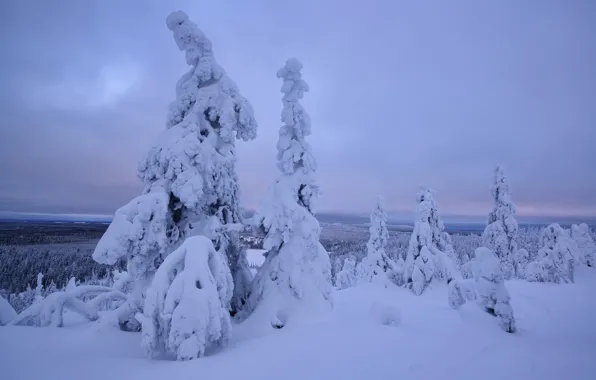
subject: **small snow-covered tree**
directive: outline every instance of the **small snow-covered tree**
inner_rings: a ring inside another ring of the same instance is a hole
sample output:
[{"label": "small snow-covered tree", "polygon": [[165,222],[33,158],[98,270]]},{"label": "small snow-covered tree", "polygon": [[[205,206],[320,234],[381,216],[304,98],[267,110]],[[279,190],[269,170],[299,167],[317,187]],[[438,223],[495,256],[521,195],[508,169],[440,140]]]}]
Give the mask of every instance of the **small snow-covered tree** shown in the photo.
[{"label": "small snow-covered tree", "polygon": [[356,285],[358,279],[356,275],[356,264],[353,258],[347,257],[344,262],[342,270],[337,273],[336,278],[336,287],[339,289],[345,289]]},{"label": "small snow-covered tree", "polygon": [[445,251],[453,252],[450,242],[446,237],[443,223],[441,219],[431,190],[424,188],[417,195],[417,208],[414,229],[410,239],[404,267],[404,282],[412,289],[415,294],[420,295],[435,276],[448,282],[453,278],[454,273],[452,258],[447,255]]},{"label": "small snow-covered tree", "polygon": [[37,276],[37,281],[36,285],[35,292],[34,302],[37,303],[42,301],[44,297],[43,296],[43,279],[44,275],[40,272]]},{"label": "small snow-covered tree", "polygon": [[167,257],[157,271],[148,290],[143,314],[136,315],[142,324],[142,345],[151,356],[164,353],[174,355],[179,360],[191,360],[204,355],[207,350],[227,344],[231,329],[230,316],[227,309],[233,293],[232,278],[226,261],[223,255],[216,251],[211,241],[203,236],[194,236],[186,239],[184,243]]},{"label": "small snow-covered tree", "polygon": [[278,71],[277,76],[283,80],[282,90],[283,96],[282,126],[279,133],[277,161],[281,176],[271,188],[253,217],[253,222],[257,230],[265,235],[264,248],[268,250],[265,261],[255,276],[248,304],[250,312],[260,308],[276,327],[281,327],[295,310],[314,303],[325,305],[329,305],[331,300],[331,268],[329,256],[319,241],[320,231],[320,224],[313,215],[314,210],[313,203],[319,191],[315,181],[316,162],[305,139],[311,132],[310,118],[299,102],[305,92],[309,89],[301,74],[302,65],[296,58],[288,59],[284,67]]},{"label": "small snow-covered tree", "polygon": [[571,226],[571,237],[575,242],[577,246],[578,250],[578,257],[580,262],[585,265],[589,267],[596,267],[596,245],[593,240],[588,225],[584,223],[581,224],[575,224]]},{"label": "small snow-covered tree", "polygon": [[190,71],[182,76],[176,85],[176,99],[171,105],[165,130],[139,167],[139,175],[144,185],[143,194],[117,211],[112,223],[96,247],[93,257],[99,263],[112,265],[123,256],[127,259],[127,271],[133,282],[133,290],[128,303],[129,307],[121,309],[120,326],[127,330],[138,330],[140,326],[133,316],[142,309],[144,294],[159,264],[189,236],[206,235],[213,241],[216,249],[226,255],[235,283],[234,295],[230,307],[233,313],[243,303],[251,277],[245,253],[241,248],[238,236],[242,220],[239,208],[239,192],[235,167],[235,139],[248,140],[255,139],[257,126],[251,105],[239,93],[235,84],[215,61],[211,43],[192,21],[182,12],[174,12],[167,17],[167,27],[172,31],[178,48],[185,52],[187,64],[191,66]]},{"label": "small snow-covered tree", "polygon": [[507,332],[512,333],[516,331],[515,321],[513,311],[510,305],[510,296],[504,284],[504,280],[499,259],[495,255],[492,251],[485,247],[481,247],[476,250],[475,267],[475,279],[479,305],[489,313],[499,318],[500,325],[503,330]]},{"label": "small snow-covered tree", "polygon": [[518,278],[526,278],[526,270],[528,265],[530,261],[530,256],[528,250],[521,248],[517,250],[514,258],[515,270]]},{"label": "small snow-covered tree", "polygon": [[367,246],[367,254],[358,266],[357,271],[359,279],[365,282],[385,282],[393,276],[396,265],[388,256],[386,252],[387,240],[388,240],[387,217],[383,207],[381,198],[377,197],[375,208],[371,214],[370,219],[370,237]]},{"label": "small snow-covered tree", "polygon": [[503,274],[506,280],[512,278],[515,274],[515,265],[514,261],[517,250],[517,246],[516,239],[518,231],[518,224],[515,217],[516,213],[515,206],[511,198],[508,181],[503,168],[499,166],[495,169],[492,188],[491,188],[494,204],[493,210],[489,213],[488,222],[482,236],[482,244],[494,252],[500,260],[502,264]]},{"label": "small snow-covered tree", "polygon": [[569,239],[561,226],[557,224],[552,224],[543,229],[540,240],[543,247],[538,252],[536,260],[528,264],[526,271],[526,279],[530,281],[539,282],[569,283],[574,281],[574,250],[576,247],[575,243]]}]

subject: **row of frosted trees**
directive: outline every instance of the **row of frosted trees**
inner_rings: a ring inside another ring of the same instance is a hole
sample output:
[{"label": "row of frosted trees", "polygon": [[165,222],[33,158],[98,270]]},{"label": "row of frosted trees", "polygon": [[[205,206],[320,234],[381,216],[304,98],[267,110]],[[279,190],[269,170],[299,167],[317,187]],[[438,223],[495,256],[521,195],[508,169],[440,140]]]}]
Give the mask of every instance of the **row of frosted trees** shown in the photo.
[{"label": "row of frosted trees", "polygon": [[518,224],[515,217],[516,211],[511,198],[508,182],[502,167],[496,167],[492,190],[494,206],[489,215],[487,225],[482,235],[482,246],[477,248],[473,260],[455,253],[449,234],[446,232],[431,190],[424,188],[418,193],[415,223],[406,254],[394,261],[386,251],[388,235],[387,218],[379,198],[370,219],[370,237],[367,247],[367,254],[358,265],[352,258],[346,258],[342,270],[336,274],[335,283],[338,288],[346,288],[361,282],[372,282],[391,283],[411,289],[414,294],[421,295],[434,280],[449,284],[449,304],[458,309],[465,301],[476,300],[486,310],[499,318],[501,326],[507,332],[515,332],[515,323],[504,281],[513,278],[526,279],[530,281],[564,283],[573,282],[575,269],[579,265],[593,267],[596,263],[596,247],[586,224],[572,225],[569,231],[553,223],[542,230],[540,238],[542,247],[531,256],[525,249],[517,249]]}]

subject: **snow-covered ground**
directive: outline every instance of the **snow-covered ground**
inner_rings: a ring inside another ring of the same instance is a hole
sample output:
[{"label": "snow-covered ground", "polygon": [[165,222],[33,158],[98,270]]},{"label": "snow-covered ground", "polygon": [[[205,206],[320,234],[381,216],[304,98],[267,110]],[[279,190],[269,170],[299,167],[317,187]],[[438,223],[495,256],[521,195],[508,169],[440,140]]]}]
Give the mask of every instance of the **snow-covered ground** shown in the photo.
[{"label": "snow-covered ground", "polygon": [[310,379],[387,379],[528,380],[593,379],[596,372],[596,303],[593,298],[596,287],[596,270],[583,269],[578,274],[576,284],[562,285],[511,281],[506,283],[511,295],[519,332],[515,334],[503,333],[494,318],[469,303],[456,312],[447,306],[446,287],[435,286],[418,297],[403,289],[394,288],[386,289],[365,285],[336,292],[334,311],[310,316],[309,321],[290,322],[282,329],[259,332],[246,323],[234,326],[234,338],[225,350],[191,362],[176,362],[146,359],[140,347],[140,334],[120,332],[107,318],[95,323],[72,322],[64,328],[0,327],[0,378],[10,380],[95,380],[140,379],[145,380],[184,379]]}]

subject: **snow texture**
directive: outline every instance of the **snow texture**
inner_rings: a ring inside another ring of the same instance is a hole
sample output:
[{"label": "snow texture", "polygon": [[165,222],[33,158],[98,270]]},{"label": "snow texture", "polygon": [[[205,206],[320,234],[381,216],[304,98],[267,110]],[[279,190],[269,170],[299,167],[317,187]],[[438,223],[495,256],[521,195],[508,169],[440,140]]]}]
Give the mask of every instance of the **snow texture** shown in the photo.
[{"label": "snow texture", "polygon": [[203,236],[194,236],[186,239],[184,243],[167,257],[157,271],[147,292],[143,314],[136,315],[142,325],[142,345],[150,356],[165,354],[173,355],[179,360],[190,360],[203,356],[207,350],[225,346],[231,334],[231,324],[227,306],[231,300],[233,289],[232,278],[224,256],[214,249],[211,240]]},{"label": "snow texture", "polygon": [[366,282],[381,282],[385,284],[393,277],[396,265],[387,255],[386,250],[388,237],[387,222],[387,216],[383,208],[382,199],[377,197],[375,208],[371,214],[370,219],[371,224],[369,228],[370,236],[367,246],[367,256],[365,256],[358,266],[357,271],[359,279]]},{"label": "snow texture", "polygon": [[148,362],[139,343],[139,335],[122,332],[101,320],[93,323],[83,323],[69,314],[62,329],[39,329],[10,326],[0,327],[0,377],[9,380],[53,379],[69,380],[85,380],[126,379],[158,380],[169,379],[192,379],[299,380],[359,379],[474,380],[532,379],[549,380],[592,380],[596,371],[596,323],[596,305],[593,301],[596,284],[596,271],[581,266],[578,270],[576,283],[564,286],[513,280],[507,283],[520,334],[504,334],[494,319],[471,302],[455,312],[445,305],[446,289],[440,284],[430,289],[421,298],[397,287],[385,288],[364,284],[334,293],[335,305],[331,312],[313,315],[314,321],[294,326],[288,325],[280,331],[255,331],[254,326],[246,323],[234,325],[234,333],[227,348],[207,358],[183,363],[174,363],[162,360]]},{"label": "snow texture", "polygon": [[[431,282],[435,278],[448,282],[454,277],[454,267],[452,261],[454,257],[450,239],[447,239],[443,223],[441,219],[431,190],[423,187],[417,196],[417,205],[414,229],[410,239],[404,267],[404,282],[416,295],[420,295]],[[445,252],[450,252],[448,256]]]},{"label": "snow texture", "polygon": [[10,305],[8,301],[1,296],[0,297],[0,326],[6,325],[8,323],[16,317],[16,312],[12,306]]},{"label": "snow texture", "polygon": [[575,262],[574,258],[577,253],[577,246],[575,242],[568,237],[564,229],[559,224],[551,224],[542,231],[541,240],[542,247],[538,252],[536,260],[528,264],[526,271],[526,279],[530,281],[539,282],[570,283],[574,282]]},{"label": "snow texture", "polygon": [[278,328],[283,326],[295,311],[309,304],[325,307],[331,304],[331,266],[328,254],[319,241],[321,227],[312,213],[314,198],[319,192],[314,177],[316,166],[308,145],[303,138],[310,133],[310,119],[299,102],[308,87],[301,77],[300,70],[303,66],[295,59],[288,59],[284,68],[278,71],[278,77],[283,80],[282,90],[283,96],[282,126],[280,131],[278,145],[278,167],[281,173],[277,182],[273,184],[253,217],[253,222],[257,231],[265,235],[264,248],[268,250],[264,263],[255,276],[251,293],[248,299],[248,313],[253,312],[258,308],[262,309],[266,319]]},{"label": "snow texture", "polygon": [[596,245],[590,233],[590,230],[587,224],[583,223],[581,224],[573,224],[571,227],[571,236],[577,245],[579,261],[583,264],[592,267],[596,267]]},{"label": "snow texture", "polygon": [[497,257],[490,249],[484,247],[476,248],[475,255],[475,279],[479,305],[489,313],[495,315],[499,320],[500,327],[505,331],[511,333],[515,332],[516,328],[514,316],[510,303],[510,296],[504,284],[504,277],[502,273],[500,260]]},{"label": "snow texture", "polygon": [[493,184],[491,190],[493,198],[494,204],[493,210],[489,213],[488,222],[482,236],[482,245],[491,250],[499,257],[505,279],[510,279],[516,275],[516,270],[515,255],[517,251],[517,244],[516,240],[518,232],[518,224],[515,217],[516,213],[516,209],[511,197],[508,181],[503,168],[499,165],[494,172]]}]

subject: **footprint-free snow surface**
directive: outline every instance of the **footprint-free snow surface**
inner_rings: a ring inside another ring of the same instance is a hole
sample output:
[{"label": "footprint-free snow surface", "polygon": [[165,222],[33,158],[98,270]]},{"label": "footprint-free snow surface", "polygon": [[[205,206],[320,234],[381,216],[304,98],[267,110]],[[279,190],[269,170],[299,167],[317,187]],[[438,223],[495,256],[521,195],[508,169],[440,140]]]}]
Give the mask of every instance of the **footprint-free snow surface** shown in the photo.
[{"label": "footprint-free snow surface", "polygon": [[576,285],[543,284],[512,281],[506,283],[510,293],[519,331],[515,335],[502,332],[494,318],[469,303],[456,312],[448,307],[445,287],[436,287],[418,297],[403,289],[394,288],[386,289],[365,285],[336,292],[334,311],[310,315],[307,321],[291,321],[281,330],[255,328],[251,320],[234,327],[234,337],[226,349],[195,361],[181,362],[147,359],[140,347],[140,334],[120,332],[107,317],[95,323],[72,322],[63,328],[0,327],[0,378],[8,380],[115,380],[256,379],[260,380],[405,379],[419,380],[455,379],[460,380],[525,379],[555,380],[566,379],[594,379],[596,375],[596,269],[578,272]]}]

